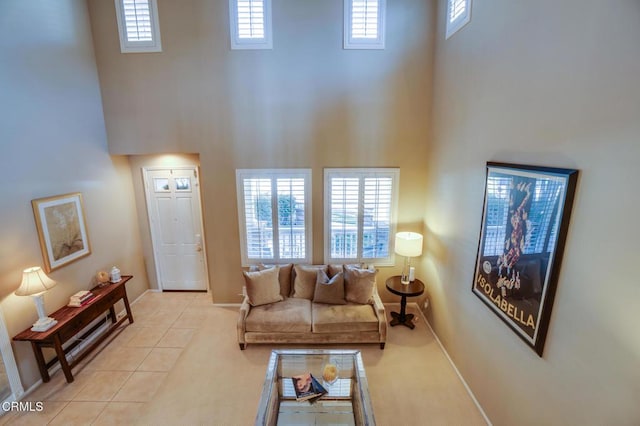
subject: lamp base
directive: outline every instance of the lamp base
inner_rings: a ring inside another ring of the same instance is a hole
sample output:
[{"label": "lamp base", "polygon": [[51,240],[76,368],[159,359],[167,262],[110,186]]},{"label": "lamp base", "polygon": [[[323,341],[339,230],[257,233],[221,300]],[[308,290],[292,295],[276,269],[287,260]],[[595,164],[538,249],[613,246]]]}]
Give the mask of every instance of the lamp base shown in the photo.
[{"label": "lamp base", "polygon": [[48,317],[43,317],[45,318],[39,318],[37,322],[32,325],[31,331],[42,332],[47,330],[51,328],[56,325],[58,321],[52,318]]},{"label": "lamp base", "polygon": [[408,285],[410,282],[410,271],[411,267],[410,264],[410,257],[406,257],[404,266],[402,270],[401,279],[401,284]]}]

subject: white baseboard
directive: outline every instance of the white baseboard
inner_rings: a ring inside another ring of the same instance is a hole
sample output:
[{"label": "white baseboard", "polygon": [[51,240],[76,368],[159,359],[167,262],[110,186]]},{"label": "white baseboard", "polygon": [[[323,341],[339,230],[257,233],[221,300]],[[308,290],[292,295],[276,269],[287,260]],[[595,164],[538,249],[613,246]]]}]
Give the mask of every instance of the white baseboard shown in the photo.
[{"label": "white baseboard", "polygon": [[437,335],[426,318],[423,311],[419,308],[418,303],[412,302],[407,304],[414,307],[420,314],[424,322],[429,328],[431,332],[435,338],[438,344],[448,360],[450,364],[461,381],[467,392],[480,412],[488,426],[492,426],[492,424],[482,407],[473,393],[445,348],[442,344]]}]

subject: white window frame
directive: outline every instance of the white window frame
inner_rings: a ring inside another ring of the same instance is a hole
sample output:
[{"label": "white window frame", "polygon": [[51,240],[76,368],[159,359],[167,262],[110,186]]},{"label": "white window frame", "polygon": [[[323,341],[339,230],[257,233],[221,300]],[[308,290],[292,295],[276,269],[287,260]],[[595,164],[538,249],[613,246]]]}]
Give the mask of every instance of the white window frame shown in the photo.
[{"label": "white window frame", "polygon": [[[377,266],[393,266],[395,262],[394,246],[397,223],[400,170],[399,168],[324,168],[324,263],[365,263],[369,265],[373,264]],[[360,188],[363,188],[364,179],[368,177],[390,177],[392,181],[392,186],[390,218],[388,242],[388,256],[383,258],[367,258],[362,256],[363,248],[363,229],[364,217],[362,213],[364,192],[360,191],[358,204],[359,203],[357,248],[358,256],[354,258],[335,258],[331,256],[331,222],[332,216],[331,207],[332,203],[330,181],[334,177],[356,178],[360,179]]]},{"label": "white window frame", "polygon": [[162,52],[158,15],[157,0],[148,0],[149,10],[151,21],[152,41],[128,41],[127,36],[126,21],[125,21],[123,0],[115,0],[117,22],[121,51],[123,53],[134,53],[157,52]]},{"label": "white window frame", "polygon": [[[238,215],[240,237],[242,266],[248,266],[263,263],[275,264],[304,263],[310,264],[312,260],[312,202],[311,169],[236,169],[236,176]],[[279,251],[277,209],[277,192],[272,192],[272,196],[273,250],[273,258],[255,258],[249,259],[247,245],[245,207],[244,182],[246,178],[253,179],[271,179],[273,183],[277,178],[304,178],[305,226],[305,258],[279,258]]]},{"label": "white window frame", "polygon": [[264,38],[240,38],[238,32],[238,0],[229,0],[229,14],[230,18],[229,22],[230,32],[230,42],[232,50],[245,49],[243,50],[256,49],[273,49],[272,24],[272,0],[263,0],[264,14]]},{"label": "white window frame", "polygon": [[377,38],[354,38],[352,34],[352,10],[353,0],[343,0],[344,4],[344,34],[343,49],[385,49],[385,43],[386,11],[386,0],[378,0],[378,31]]},{"label": "white window frame", "polygon": [[[470,21],[471,17],[471,6],[472,0],[447,0],[446,23],[446,40],[458,31]],[[464,12],[457,16],[453,17],[453,10],[455,6],[462,3],[464,4]]]}]

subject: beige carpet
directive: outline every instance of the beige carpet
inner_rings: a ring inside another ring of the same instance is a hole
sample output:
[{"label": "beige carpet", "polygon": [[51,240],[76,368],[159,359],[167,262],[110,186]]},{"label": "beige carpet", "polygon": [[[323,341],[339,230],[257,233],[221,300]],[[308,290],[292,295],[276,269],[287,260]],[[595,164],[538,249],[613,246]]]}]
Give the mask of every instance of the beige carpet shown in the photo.
[{"label": "beige carpet", "polygon": [[[239,351],[236,333],[237,307],[217,307],[212,305],[207,294],[147,292],[132,305],[135,323],[124,327],[73,371],[75,382],[68,384],[60,370],[53,374],[50,382],[42,385],[26,396],[25,401],[44,402],[43,412],[13,411],[0,417],[0,425],[185,425],[253,425],[271,350],[271,345],[249,345],[245,351]],[[449,363],[421,316],[414,331],[402,326],[389,328],[386,349],[381,351],[378,345],[344,345],[331,347],[358,349],[362,351],[375,417],[378,425],[483,425],[483,418]],[[397,305],[386,305],[388,317],[391,310],[399,310]]]},{"label": "beige carpet", "polygon": [[[142,414],[139,424],[224,425],[253,425],[271,348],[320,348],[324,346],[293,346],[249,345],[245,351],[239,351],[236,334],[237,308],[200,306],[197,315],[203,321]],[[332,347],[358,349],[362,352],[377,425],[412,425],[421,424],[444,425],[484,425],[485,421],[452,368],[421,316],[414,331],[402,326],[389,328],[386,350],[380,350],[378,345],[341,345]],[[399,306],[387,305],[387,312],[397,310]]]}]

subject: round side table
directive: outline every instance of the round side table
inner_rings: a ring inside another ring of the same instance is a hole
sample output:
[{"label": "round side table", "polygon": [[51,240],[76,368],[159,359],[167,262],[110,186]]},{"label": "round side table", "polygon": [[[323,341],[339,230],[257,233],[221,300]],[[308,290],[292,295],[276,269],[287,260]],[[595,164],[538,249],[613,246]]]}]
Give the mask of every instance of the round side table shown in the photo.
[{"label": "round side table", "polygon": [[386,280],[386,286],[387,290],[394,294],[401,296],[401,308],[400,313],[395,312],[391,312],[392,319],[390,323],[391,326],[395,326],[401,324],[413,329],[415,326],[413,322],[414,314],[406,314],[406,302],[407,297],[413,297],[418,296],[424,293],[425,288],[424,284],[420,280],[416,279],[408,284],[401,284],[401,276],[392,276]]}]

